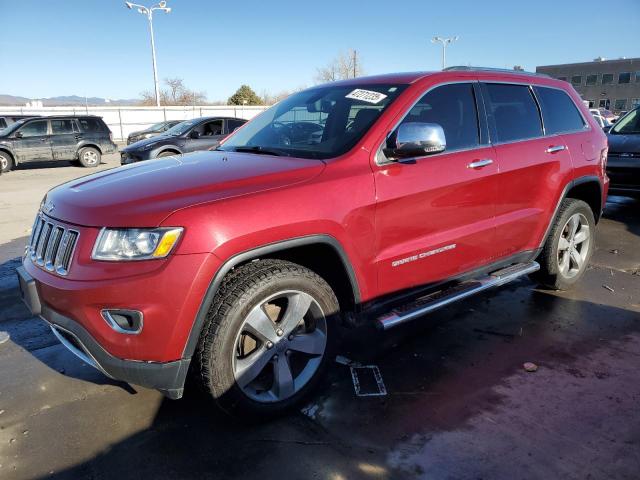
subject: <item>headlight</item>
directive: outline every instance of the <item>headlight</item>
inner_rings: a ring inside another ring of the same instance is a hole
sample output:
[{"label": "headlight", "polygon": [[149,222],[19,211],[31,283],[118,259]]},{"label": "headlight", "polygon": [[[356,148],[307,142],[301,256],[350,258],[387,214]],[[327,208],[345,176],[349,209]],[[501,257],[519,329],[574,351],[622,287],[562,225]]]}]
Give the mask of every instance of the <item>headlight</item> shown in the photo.
[{"label": "headlight", "polygon": [[164,258],[171,252],[183,232],[183,227],[169,227],[152,229],[144,228],[118,229],[104,228],[100,233],[95,244],[92,255],[92,259],[117,261],[124,260],[140,260]]}]

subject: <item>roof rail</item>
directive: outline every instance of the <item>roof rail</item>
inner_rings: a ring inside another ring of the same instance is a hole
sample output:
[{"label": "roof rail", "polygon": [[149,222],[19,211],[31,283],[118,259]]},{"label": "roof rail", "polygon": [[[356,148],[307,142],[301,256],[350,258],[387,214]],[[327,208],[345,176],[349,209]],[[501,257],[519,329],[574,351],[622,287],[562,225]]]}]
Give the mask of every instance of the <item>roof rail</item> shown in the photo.
[{"label": "roof rail", "polygon": [[443,71],[483,71],[501,73],[507,73],[521,75],[532,76],[545,77],[550,78],[550,76],[546,74],[542,73],[530,72],[522,70],[516,70],[499,68],[487,67],[461,66],[452,66],[450,67],[446,67]]}]

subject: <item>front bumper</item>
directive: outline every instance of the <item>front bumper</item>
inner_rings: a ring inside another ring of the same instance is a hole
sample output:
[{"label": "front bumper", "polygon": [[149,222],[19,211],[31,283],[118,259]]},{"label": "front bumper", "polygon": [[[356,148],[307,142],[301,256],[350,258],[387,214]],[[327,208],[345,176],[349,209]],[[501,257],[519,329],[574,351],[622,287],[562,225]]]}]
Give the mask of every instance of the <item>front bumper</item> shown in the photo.
[{"label": "front bumper", "polygon": [[121,165],[126,165],[142,161],[149,160],[153,158],[152,154],[152,150],[144,151],[140,152],[136,151],[134,152],[129,152],[121,151],[120,156],[121,154]]},{"label": "front bumper", "polygon": [[54,334],[64,346],[86,363],[96,368],[111,378],[142,386],[159,390],[169,398],[177,399],[182,396],[190,359],[183,359],[167,362],[151,362],[132,360],[124,360],[116,357],[107,352],[91,335],[87,330],[74,320],[55,311],[40,299],[36,282],[23,266],[17,268],[21,295],[24,302],[33,314],[39,316],[48,323]]}]

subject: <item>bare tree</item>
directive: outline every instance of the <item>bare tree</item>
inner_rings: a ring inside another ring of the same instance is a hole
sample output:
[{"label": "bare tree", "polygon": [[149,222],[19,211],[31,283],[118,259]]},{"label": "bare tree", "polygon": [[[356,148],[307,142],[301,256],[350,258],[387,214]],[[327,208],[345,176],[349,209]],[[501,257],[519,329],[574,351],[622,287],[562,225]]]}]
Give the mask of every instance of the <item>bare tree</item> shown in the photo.
[{"label": "bare tree", "polygon": [[[183,78],[168,78],[163,81],[167,87],[160,92],[161,104],[166,105],[203,105],[206,101],[206,96],[204,92],[198,92],[187,88],[184,84]],[[155,105],[155,96],[152,92],[146,91],[141,94],[142,98],[141,105]]]},{"label": "bare tree", "polygon": [[351,49],[346,52],[342,52],[336,57],[326,66],[318,69],[315,79],[319,83],[329,82],[362,76],[364,71],[356,50]]}]

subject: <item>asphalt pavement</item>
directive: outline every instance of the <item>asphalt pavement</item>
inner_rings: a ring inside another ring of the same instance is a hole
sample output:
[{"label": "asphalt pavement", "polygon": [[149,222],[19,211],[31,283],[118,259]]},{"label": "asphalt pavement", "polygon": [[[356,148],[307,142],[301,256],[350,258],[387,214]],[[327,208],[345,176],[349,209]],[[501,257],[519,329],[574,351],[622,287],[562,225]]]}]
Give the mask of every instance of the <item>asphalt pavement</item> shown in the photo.
[{"label": "asphalt pavement", "polygon": [[[19,300],[14,270],[42,195],[51,186],[90,171],[55,163],[0,176],[0,331],[9,332],[9,340],[0,344],[0,476],[3,480],[45,478],[78,479],[181,478],[268,479],[551,479],[638,479],[640,467],[640,203],[612,197],[597,232],[598,249],[583,281],[574,291],[561,293],[538,288],[528,278],[470,299],[384,334],[366,328],[347,332],[339,353],[343,356],[306,406],[281,419],[250,425],[220,415],[205,396],[190,388],[183,400],[172,401],[151,390],[115,382],[80,361],[60,345],[40,320],[31,317]],[[387,395],[363,397],[355,394],[351,372],[346,360],[379,367]],[[525,372],[524,362],[535,362],[538,371]],[[99,168],[116,166],[115,155]]]}]

